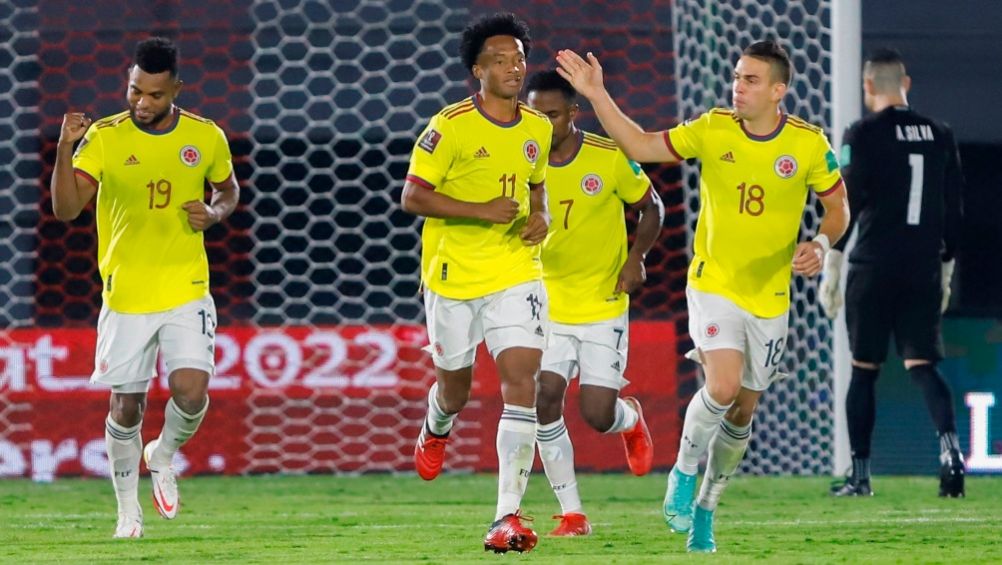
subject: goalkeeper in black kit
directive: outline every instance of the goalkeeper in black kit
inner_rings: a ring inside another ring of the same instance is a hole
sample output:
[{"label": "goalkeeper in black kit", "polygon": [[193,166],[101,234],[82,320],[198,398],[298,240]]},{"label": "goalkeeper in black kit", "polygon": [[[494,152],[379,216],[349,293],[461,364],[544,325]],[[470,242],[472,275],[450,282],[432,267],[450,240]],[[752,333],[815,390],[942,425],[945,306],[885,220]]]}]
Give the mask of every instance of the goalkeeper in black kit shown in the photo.
[{"label": "goalkeeper in black kit", "polygon": [[[852,219],[860,226],[856,245],[851,254],[845,292],[846,320],[853,360],[846,406],[853,468],[845,483],[832,488],[835,496],[871,496],[870,450],[875,418],[875,386],[891,334],[912,380],[922,389],[941,444],[939,496],[964,497],[964,463],[957,436],[952,394],[936,365],[943,357],[941,314],[948,304],[951,277],[960,236],[962,179],[957,149],[951,129],[910,109],[906,98],[911,82],[899,53],[882,49],[866,59],[863,72],[865,106],[873,113],[853,124],[845,134],[842,150],[843,176],[847,184]],[[828,316],[834,319],[843,300],[838,287],[846,238],[841,239],[826,258],[819,298]]]}]

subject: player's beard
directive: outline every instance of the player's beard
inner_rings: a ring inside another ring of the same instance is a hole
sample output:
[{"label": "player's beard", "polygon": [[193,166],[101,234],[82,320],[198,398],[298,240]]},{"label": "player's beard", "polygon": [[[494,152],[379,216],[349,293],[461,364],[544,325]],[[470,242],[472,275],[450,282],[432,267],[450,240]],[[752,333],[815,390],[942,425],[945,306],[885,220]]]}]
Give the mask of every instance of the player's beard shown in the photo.
[{"label": "player's beard", "polygon": [[149,126],[151,127],[161,123],[170,113],[173,109],[173,105],[169,105],[165,110],[160,113],[155,115],[147,121],[143,121],[138,118],[135,108],[130,108],[131,117],[136,122],[145,126]]}]

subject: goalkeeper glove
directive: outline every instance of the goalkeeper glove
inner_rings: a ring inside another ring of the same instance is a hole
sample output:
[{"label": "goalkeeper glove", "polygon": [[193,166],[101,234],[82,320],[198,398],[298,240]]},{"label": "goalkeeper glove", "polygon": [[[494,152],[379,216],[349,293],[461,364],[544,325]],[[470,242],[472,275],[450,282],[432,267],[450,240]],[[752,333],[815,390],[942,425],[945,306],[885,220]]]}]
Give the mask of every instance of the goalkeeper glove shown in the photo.
[{"label": "goalkeeper glove", "polygon": [[833,249],[825,255],[822,278],[818,291],[818,299],[822,306],[826,315],[831,319],[835,319],[843,303],[843,299],[840,290],[841,271],[843,260],[843,253]]}]

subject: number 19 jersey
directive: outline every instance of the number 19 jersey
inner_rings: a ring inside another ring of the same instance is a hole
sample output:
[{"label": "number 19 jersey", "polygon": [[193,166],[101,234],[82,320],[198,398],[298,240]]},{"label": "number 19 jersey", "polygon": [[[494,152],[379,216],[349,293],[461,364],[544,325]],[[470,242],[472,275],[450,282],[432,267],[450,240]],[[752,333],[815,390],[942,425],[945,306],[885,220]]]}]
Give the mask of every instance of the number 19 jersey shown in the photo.
[{"label": "number 19 jersey", "polygon": [[664,134],[669,149],[680,159],[697,158],[701,159],[700,208],[694,243],[694,255],[689,269],[688,284],[701,291],[722,295],[756,316],[766,318],[779,316],[789,309],[792,260],[810,187],[820,196],[835,192],[842,184],[837,159],[821,129],[793,116],[782,115],[776,130],[761,137],[748,133],[731,110],[713,109],[698,118],[673,128]]},{"label": "number 19 jersey", "polygon": [[496,121],[482,110],[478,95],[449,106],[434,116],[415,144],[406,180],[423,187],[464,202],[484,203],[502,196],[518,201],[519,211],[513,223],[497,224],[465,218],[426,218],[422,234],[422,280],[429,289],[445,297],[460,300],[476,299],[533,280],[541,280],[540,246],[526,246],[519,236],[528,219],[530,204],[530,185],[544,183],[553,127],[545,116],[520,103],[515,119],[506,123]]},{"label": "number 19 jersey", "polygon": [[73,162],[76,174],[87,177],[98,186],[96,206],[99,268],[104,285],[103,298],[108,307],[120,313],[141,314],[165,311],[208,295],[208,264],[202,232],[191,229],[182,206],[186,201],[205,199],[205,180],[220,184],[232,174],[231,154],[223,132],[210,120],[176,109],[172,127],[162,131],[149,130],[135,123],[127,112],[97,120],[90,127],[76,151]]}]

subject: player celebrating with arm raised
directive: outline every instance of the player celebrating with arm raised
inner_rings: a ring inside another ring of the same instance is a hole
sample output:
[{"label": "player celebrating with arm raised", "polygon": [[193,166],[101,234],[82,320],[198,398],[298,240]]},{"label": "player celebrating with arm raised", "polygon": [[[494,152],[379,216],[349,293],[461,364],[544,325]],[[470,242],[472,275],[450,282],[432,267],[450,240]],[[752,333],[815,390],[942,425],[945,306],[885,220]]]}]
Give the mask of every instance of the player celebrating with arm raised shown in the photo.
[{"label": "player celebrating with arm raised", "polygon": [[[173,519],[179,511],[179,495],[171,460],[176,451],[196,432],[208,409],[208,381],[214,370],[215,307],[208,286],[208,265],[202,231],[230,215],[240,199],[225,135],[213,122],[180,109],[174,103],[182,84],[178,77],[178,52],[172,41],[156,37],[138,43],[128,75],[127,98],[129,110],[92,123],[81,113],[68,113],[64,117],[51,184],[54,213],[60,220],[71,221],[96,194],[99,270],[104,284],[92,381],[111,386],[110,412],[106,421],[105,440],[118,506],[117,538],[135,538],[143,535],[143,515],[137,496],[140,454],[144,457],[153,479],[154,506],[164,518]],[[142,448],[141,429],[148,387],[155,374],[158,350],[166,362],[171,395],[165,410],[165,422],[160,437]],[[204,202],[206,180],[214,187],[211,205]],[[73,156],[73,143],[84,137]]]},{"label": "player celebrating with arm raised", "polygon": [[[558,53],[559,72],[590,100],[602,124],[629,157],[642,162],[676,162],[690,158],[701,159],[700,209],[687,288],[690,334],[696,346],[694,354],[704,368],[706,382],[687,407],[677,462],[669,474],[663,517],[673,531],[688,532],[688,551],[714,552],[713,514],[720,496],[747,449],[753,416],[759,397],[778,375],[787,335],[791,271],[808,277],[818,274],[831,243],[840,239],[849,223],[848,205],[835,156],[821,129],[782,112],[779,107],[793,72],[788,54],[773,41],[753,43],[744,50],[733,71],[733,109],[712,109],[698,118],[666,131],[649,134],[623,114],[604,88],[600,62],[589,52],[587,61],[569,50]],[[826,212],[814,240],[796,243],[809,189],[819,196]],[[700,456],[710,452],[703,484],[695,501],[696,475]]]},{"label": "player celebrating with arm raised", "polygon": [[[527,85],[529,105],[548,116],[554,127],[547,182],[548,206],[559,215],[543,248],[543,277],[550,300],[551,338],[543,357],[537,397],[537,443],[546,474],[561,505],[560,523],[551,535],[561,536],[588,535],[592,529],[583,511],[575,477],[573,447],[563,420],[564,397],[569,380],[580,374],[580,411],[586,422],[600,433],[622,433],[630,469],[638,476],[649,472],[653,459],[653,445],[637,399],[619,397],[619,390],[628,383],[623,377],[626,367],[629,336],[629,294],[639,288],[646,279],[644,259],[656,240],[664,220],[664,207],[646,174],[609,139],[577,129],[574,122],[578,108],[573,87],[554,70],[533,74]],[[641,211],[633,247],[628,249],[624,210],[624,202]]]},{"label": "player celebrating with arm raised", "polygon": [[483,17],[464,30],[460,47],[463,64],[480,83],[480,91],[466,100],[449,106],[434,116],[415,146],[402,196],[402,209],[427,218],[422,233],[422,273],[429,340],[437,378],[428,395],[428,411],[415,447],[415,467],[424,480],[434,479],[442,469],[447,439],[456,417],[469,399],[476,348],[484,340],[498,367],[504,407],[497,429],[499,484],[495,518],[484,541],[485,550],[526,552],[536,545],[537,534],[521,522],[519,509],[534,458],[536,380],[548,330],[547,301],[541,278],[540,249],[550,223],[543,183],[553,129],[546,117],[518,102],[531,42],[527,25],[509,12]]}]

